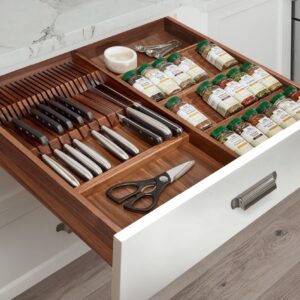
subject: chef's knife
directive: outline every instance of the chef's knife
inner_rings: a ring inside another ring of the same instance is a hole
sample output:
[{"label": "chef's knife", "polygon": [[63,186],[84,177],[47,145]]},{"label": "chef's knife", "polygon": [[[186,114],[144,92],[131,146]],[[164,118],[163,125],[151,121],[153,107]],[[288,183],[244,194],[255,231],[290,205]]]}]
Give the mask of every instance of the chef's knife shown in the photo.
[{"label": "chef's knife", "polygon": [[55,99],[74,112],[84,117],[90,121],[94,120],[94,116],[93,113],[83,106],[69,99],[62,96],[56,96]]},{"label": "chef's knife", "polygon": [[115,131],[108,127],[104,125],[102,125],[101,128],[101,132],[102,132],[106,135],[114,142],[128,153],[133,156],[139,154],[140,152],[138,148],[128,140],[124,137]]},{"label": "chef's knife", "polygon": [[71,146],[67,144],[64,144],[63,146],[64,150],[80,163],[84,166],[96,176],[102,174],[102,169],[94,162],[89,158],[76,149]]},{"label": "chef's knife", "polygon": [[86,155],[106,170],[108,170],[112,167],[109,161],[100,154],[95,150],[89,146],[76,139],[73,139],[73,145],[77,147],[80,151]]},{"label": "chef's knife", "polygon": [[158,144],[162,143],[163,141],[162,137],[154,133],[148,129],[135,122],[128,118],[122,115],[117,113],[117,115],[121,123],[128,126],[130,129],[137,133],[144,139],[151,143]]},{"label": "chef's knife", "polygon": [[57,162],[47,155],[46,154],[42,154],[41,157],[43,161],[59,175],[73,187],[77,187],[81,184],[79,182],[74,175],[70,173],[70,172]]},{"label": "chef's knife", "polygon": [[18,119],[12,119],[12,123],[16,128],[29,137],[37,141],[42,145],[47,145],[48,143],[48,138],[43,134],[39,131],[35,129],[29,125],[22,121]]},{"label": "chef's knife", "polygon": [[92,173],[78,162],[68,155],[58,149],[55,149],[54,151],[54,155],[59,159],[62,161],[79,176],[84,180],[87,181],[92,179],[93,177]]},{"label": "chef's knife", "polygon": [[175,135],[181,135],[183,132],[183,128],[179,125],[173,122],[159,114],[152,110],[148,108],[137,102],[133,102],[133,106],[138,110],[146,114],[160,122],[167,126]]},{"label": "chef's knife", "polygon": [[66,107],[60,103],[56,101],[52,101],[48,102],[51,107],[58,112],[64,115],[64,116],[72,121],[73,121],[80,125],[84,125],[84,121],[82,117],[76,113]]},{"label": "chef's knife", "polygon": [[40,104],[36,107],[46,115],[54,120],[59,123],[68,130],[72,130],[73,128],[73,123],[67,118],[61,114],[55,111],[55,110],[48,106],[43,104]]},{"label": "chef's knife", "polygon": [[124,161],[128,160],[129,158],[128,154],[121,148],[116,144],[106,137],[100,133],[92,129],[91,134],[97,141],[97,142],[110,152],[120,159]]}]

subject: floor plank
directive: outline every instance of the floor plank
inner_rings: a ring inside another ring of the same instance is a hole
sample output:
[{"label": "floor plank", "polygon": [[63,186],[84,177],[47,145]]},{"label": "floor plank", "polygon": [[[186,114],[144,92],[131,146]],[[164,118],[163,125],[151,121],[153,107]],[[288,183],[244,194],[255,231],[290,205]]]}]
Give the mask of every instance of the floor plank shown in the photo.
[{"label": "floor plank", "polygon": [[[188,271],[152,298],[152,300],[164,300],[171,299],[175,300],[228,299],[246,300],[283,299],[288,300],[299,299],[300,291],[300,203],[300,190],[293,194],[245,229]],[[14,300],[110,300],[111,280],[111,268],[94,252],[88,253],[19,296]]]}]

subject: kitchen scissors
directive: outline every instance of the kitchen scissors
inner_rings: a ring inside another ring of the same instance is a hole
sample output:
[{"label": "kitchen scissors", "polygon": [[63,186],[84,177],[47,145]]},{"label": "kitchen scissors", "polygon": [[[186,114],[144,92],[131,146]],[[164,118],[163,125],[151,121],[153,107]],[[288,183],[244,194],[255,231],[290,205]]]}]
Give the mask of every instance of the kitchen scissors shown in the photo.
[{"label": "kitchen scissors", "polygon": [[[117,184],[113,186],[107,190],[106,194],[110,199],[119,204],[126,202],[123,207],[128,210],[136,212],[145,213],[149,212],[151,210],[156,206],[158,201],[161,194],[167,186],[182,176],[191,169],[195,162],[193,159],[184,163],[178,165],[153,178],[144,180],[136,181],[130,181]],[[119,191],[123,189],[125,191],[129,188],[134,189],[134,191],[129,193],[122,197],[118,197],[113,194],[118,190]],[[141,201],[146,199],[150,199],[150,204],[146,205],[148,206],[138,207],[137,204]]]}]

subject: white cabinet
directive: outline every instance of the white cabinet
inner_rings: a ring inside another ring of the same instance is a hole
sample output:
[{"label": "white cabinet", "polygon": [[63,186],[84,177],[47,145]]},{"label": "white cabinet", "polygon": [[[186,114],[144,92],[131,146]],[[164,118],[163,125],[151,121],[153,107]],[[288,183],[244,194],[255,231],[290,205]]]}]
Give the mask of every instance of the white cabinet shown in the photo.
[{"label": "white cabinet", "polygon": [[178,20],[208,36],[219,41],[241,53],[289,78],[290,76],[291,54],[291,0],[209,0],[203,1],[189,1],[189,5],[185,5],[176,11],[175,16]]}]

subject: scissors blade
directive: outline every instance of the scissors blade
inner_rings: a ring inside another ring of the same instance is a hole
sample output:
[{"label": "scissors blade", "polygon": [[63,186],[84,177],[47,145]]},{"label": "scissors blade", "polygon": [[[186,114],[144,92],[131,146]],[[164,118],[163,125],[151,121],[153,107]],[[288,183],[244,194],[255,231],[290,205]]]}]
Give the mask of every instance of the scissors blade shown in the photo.
[{"label": "scissors blade", "polygon": [[189,160],[191,161],[186,162],[176,166],[177,167],[172,168],[166,172],[170,177],[171,179],[171,183],[176,180],[182,176],[188,171],[192,168],[195,163],[195,161],[193,160]]}]

